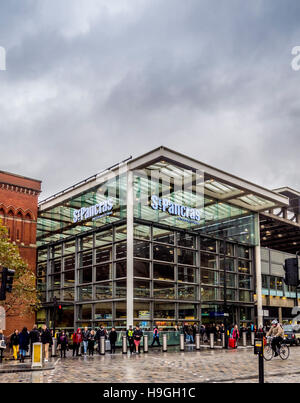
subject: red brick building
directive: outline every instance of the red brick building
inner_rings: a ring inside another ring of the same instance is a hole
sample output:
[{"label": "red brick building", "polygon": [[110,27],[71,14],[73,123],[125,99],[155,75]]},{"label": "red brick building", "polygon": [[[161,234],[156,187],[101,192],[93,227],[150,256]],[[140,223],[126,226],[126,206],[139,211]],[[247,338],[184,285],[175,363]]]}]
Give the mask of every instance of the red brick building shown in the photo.
[{"label": "red brick building", "polygon": [[[28,264],[31,269],[36,273],[36,231],[38,207],[38,197],[41,190],[41,181],[2,171],[0,171],[0,218],[3,224],[8,228],[10,239],[19,247],[20,255]],[[17,327],[20,331],[24,325],[31,329],[35,319],[34,315],[24,317],[8,317],[6,320],[6,329],[5,334],[8,335]]]}]

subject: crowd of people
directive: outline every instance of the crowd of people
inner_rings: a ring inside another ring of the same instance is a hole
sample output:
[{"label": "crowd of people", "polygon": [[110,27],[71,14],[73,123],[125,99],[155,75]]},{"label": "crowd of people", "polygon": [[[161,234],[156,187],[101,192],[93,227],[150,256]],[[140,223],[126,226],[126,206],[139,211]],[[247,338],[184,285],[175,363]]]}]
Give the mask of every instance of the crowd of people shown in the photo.
[{"label": "crowd of people", "polygon": [[[29,331],[25,326],[20,333],[17,328],[10,337],[5,338],[2,330],[0,328],[0,362],[2,361],[3,353],[8,344],[14,360],[19,360],[23,362],[26,355],[32,352],[32,344],[38,342],[42,343],[44,362],[49,361],[49,349],[53,344],[53,339],[56,339],[57,344],[57,348],[60,352],[60,357],[65,359],[67,350],[71,349],[73,356],[87,355],[93,356],[96,349],[100,354],[100,341],[103,336],[105,340],[109,340],[111,354],[115,354],[118,334],[113,326],[109,332],[102,324],[97,330],[89,330],[88,327],[78,328],[74,333],[69,333],[63,330],[55,333],[44,325],[40,328],[36,325]],[[209,342],[210,338],[210,334],[213,334],[215,343],[222,340],[222,335],[225,331],[224,323],[203,324],[199,326],[195,323],[193,324],[183,323],[182,327],[174,330],[183,331],[185,343],[194,343],[196,335],[199,332],[202,343]],[[126,333],[129,350],[131,354],[140,354],[140,344],[144,333],[138,324],[134,329],[130,325]],[[269,329],[257,329],[254,324],[250,324],[247,328],[245,325],[240,328],[236,325],[232,325],[228,328],[230,337],[235,340],[235,349],[238,345],[238,342],[241,337],[243,332],[247,332],[249,336],[251,332],[266,331]],[[155,326],[152,333],[153,337],[150,347],[154,347],[155,342],[160,347],[159,328]]]}]

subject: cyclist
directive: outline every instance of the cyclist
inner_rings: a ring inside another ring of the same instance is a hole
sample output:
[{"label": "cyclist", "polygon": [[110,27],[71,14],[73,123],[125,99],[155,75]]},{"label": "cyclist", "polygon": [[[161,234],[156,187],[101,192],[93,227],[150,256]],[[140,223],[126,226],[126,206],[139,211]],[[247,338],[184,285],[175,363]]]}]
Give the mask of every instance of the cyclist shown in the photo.
[{"label": "cyclist", "polygon": [[275,353],[275,356],[278,356],[277,349],[278,348],[279,348],[282,341],[283,341],[284,333],[283,329],[281,325],[277,320],[273,320],[271,324],[272,325],[266,336],[268,337],[271,336],[273,337],[271,344],[272,348]]}]

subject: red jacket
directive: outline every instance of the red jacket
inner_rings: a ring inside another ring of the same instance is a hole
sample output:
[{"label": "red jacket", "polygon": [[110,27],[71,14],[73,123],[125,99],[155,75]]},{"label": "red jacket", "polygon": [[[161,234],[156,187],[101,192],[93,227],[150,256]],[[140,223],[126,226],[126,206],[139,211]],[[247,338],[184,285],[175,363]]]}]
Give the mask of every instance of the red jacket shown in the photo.
[{"label": "red jacket", "polygon": [[79,328],[76,333],[73,333],[72,338],[72,339],[74,343],[78,343],[78,344],[82,342],[83,339],[82,336],[81,332],[79,332]]}]

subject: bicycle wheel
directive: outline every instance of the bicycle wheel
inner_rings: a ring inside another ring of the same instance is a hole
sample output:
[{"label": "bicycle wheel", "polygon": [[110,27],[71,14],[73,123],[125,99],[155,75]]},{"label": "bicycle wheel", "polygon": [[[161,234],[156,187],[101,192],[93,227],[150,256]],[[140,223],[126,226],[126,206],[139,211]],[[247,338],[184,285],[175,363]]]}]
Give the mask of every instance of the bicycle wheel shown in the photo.
[{"label": "bicycle wheel", "polygon": [[264,358],[266,361],[270,361],[273,357],[275,353],[274,352],[271,346],[269,345],[267,345],[264,349]]},{"label": "bicycle wheel", "polygon": [[287,345],[283,344],[284,345],[281,345],[279,352],[280,357],[282,360],[286,360],[289,356],[290,352],[289,347]]}]

